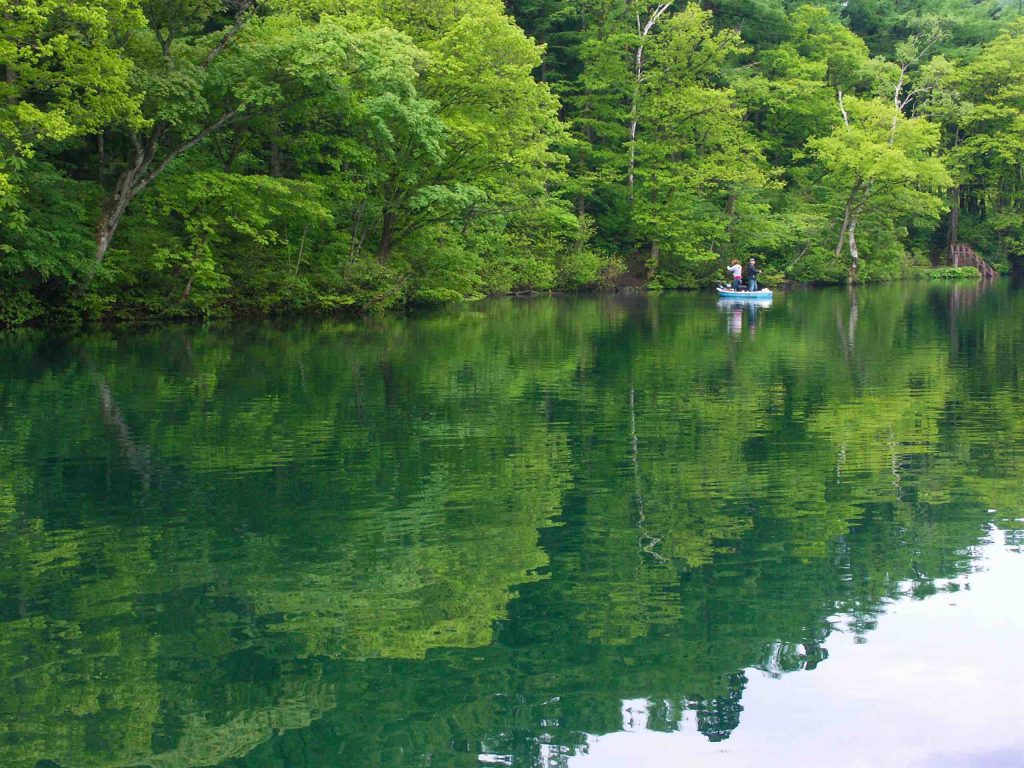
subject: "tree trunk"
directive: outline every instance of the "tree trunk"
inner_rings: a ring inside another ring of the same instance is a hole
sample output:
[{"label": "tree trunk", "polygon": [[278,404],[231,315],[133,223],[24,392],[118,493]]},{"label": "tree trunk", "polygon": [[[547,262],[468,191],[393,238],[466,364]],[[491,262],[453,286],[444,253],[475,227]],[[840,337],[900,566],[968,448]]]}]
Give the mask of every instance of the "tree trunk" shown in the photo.
[{"label": "tree trunk", "polygon": [[643,43],[637,48],[635,66],[635,81],[631,102],[629,136],[629,151],[627,181],[631,196],[635,180],[636,144],[638,125],[638,106],[640,86],[642,79],[643,53]]},{"label": "tree trunk", "polygon": [[[96,265],[102,264],[113,237],[131,201],[162,173],[175,159],[230,122],[240,113],[243,107],[239,106],[226,111],[189,138],[181,140],[157,163],[156,158],[171,127],[168,123],[159,121],[151,127],[144,143],[134,131],[129,132],[133,148],[129,167],[119,176],[113,192],[103,206],[101,215],[96,228]],[[223,33],[220,40],[209,52],[200,66],[204,69],[208,68],[217,57],[232,44],[248,19],[252,17],[253,0],[239,0],[233,25]],[[89,280],[88,276],[78,289],[83,291]]]},{"label": "tree trunk", "polygon": [[389,210],[385,212],[382,223],[380,240],[376,255],[378,262],[382,264],[386,262],[389,256],[392,245],[396,217],[394,212]]},{"label": "tree trunk", "polygon": [[[578,218],[580,223],[581,231],[584,225],[586,214],[586,206],[587,200],[583,188],[581,188],[577,195],[576,205]],[[579,179],[584,179],[586,176],[586,165],[582,155],[579,159],[578,168]],[[585,139],[588,143],[593,143],[592,131],[589,125],[584,127],[583,131]]]},{"label": "tree trunk", "polygon": [[363,216],[367,202],[364,198],[357,206],[354,213],[353,218],[351,234],[349,258],[345,264],[346,276],[349,265],[353,262],[362,250],[363,243],[367,233],[367,229],[363,224]]},{"label": "tree trunk", "polygon": [[835,257],[837,261],[842,254],[845,241],[851,213],[851,206],[852,194],[845,207],[843,220],[841,224],[837,245],[835,251]]},{"label": "tree trunk", "polygon": [[142,187],[134,188],[134,180],[145,166],[141,155],[137,155],[135,165],[121,174],[116,184],[114,193],[103,206],[103,212],[96,228],[96,248],[95,259],[97,266],[102,263],[109,248],[113,237],[131,201]]},{"label": "tree trunk", "polygon": [[276,178],[283,176],[283,159],[278,145],[276,141],[271,141],[270,146],[270,176]]},{"label": "tree trunk", "polygon": [[[3,65],[4,76],[3,80],[7,85],[11,86],[15,84],[17,80],[17,74],[10,64]],[[17,102],[17,98],[13,89],[7,99],[7,104],[12,105]],[[12,14],[4,13],[0,18],[10,20]]]},{"label": "tree trunk", "polygon": [[[730,192],[727,199],[724,211],[727,218],[727,223],[723,245],[721,249],[721,253],[727,256],[731,255],[732,234],[735,228],[735,209],[737,197],[735,192]],[[710,251],[718,253],[718,246],[717,242],[712,242]]]},{"label": "tree trunk", "polygon": [[160,176],[173,161],[232,120],[240,111],[240,107],[230,110],[186,140],[179,142],[158,164],[154,161],[169,125],[165,124],[156,125],[151,131],[144,146],[137,136],[132,135],[134,157],[130,166],[119,177],[113,193],[102,208],[103,212],[96,228],[96,264],[102,264],[112,239],[131,201],[151,183]]},{"label": "tree trunk", "polygon": [[630,107],[629,150],[627,181],[631,196],[634,183],[636,156],[636,141],[638,129],[638,107],[641,85],[643,80],[644,48],[646,40],[661,16],[665,14],[671,6],[671,2],[658,4],[645,23],[641,21],[639,11],[636,16],[637,31],[639,36],[639,42],[635,53],[634,70],[634,84]]},{"label": "tree trunk", "polygon": [[857,222],[857,214],[851,216],[847,232],[851,260],[848,281],[851,285],[855,283],[857,278],[859,265],[859,253],[856,241],[855,233]]},{"label": "tree trunk", "polygon": [[901,115],[904,104],[901,97],[906,75],[909,65],[903,63],[900,68],[900,74],[894,92],[894,111],[891,123],[888,141],[890,147],[894,145],[899,116]]},{"label": "tree trunk", "polygon": [[225,173],[232,173],[234,165],[244,145],[244,138],[242,137],[240,129],[236,127],[234,133],[227,155],[224,162],[224,169]]},{"label": "tree trunk", "polygon": [[946,245],[947,255],[951,258],[955,257],[954,249],[957,244],[961,197],[960,188],[955,186],[951,191],[951,205],[947,230],[947,241]]},{"label": "tree trunk", "polygon": [[302,257],[303,255],[306,238],[310,224],[307,221],[302,234],[293,276],[297,277],[301,263]]},{"label": "tree trunk", "polygon": [[96,239],[97,245],[95,255],[95,260],[98,265],[102,263],[109,248],[114,234],[118,226],[123,215],[123,208],[120,212],[116,211],[103,214],[97,226],[96,235]]}]

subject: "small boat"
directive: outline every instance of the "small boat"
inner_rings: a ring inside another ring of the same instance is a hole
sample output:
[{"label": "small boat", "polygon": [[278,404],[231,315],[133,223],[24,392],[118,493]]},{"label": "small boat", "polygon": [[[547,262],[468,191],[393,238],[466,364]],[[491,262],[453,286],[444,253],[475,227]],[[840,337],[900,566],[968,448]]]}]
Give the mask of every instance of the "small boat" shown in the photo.
[{"label": "small boat", "polygon": [[769,289],[765,288],[754,291],[738,291],[718,286],[716,288],[718,295],[722,298],[748,300],[771,300],[773,296],[773,292]]}]

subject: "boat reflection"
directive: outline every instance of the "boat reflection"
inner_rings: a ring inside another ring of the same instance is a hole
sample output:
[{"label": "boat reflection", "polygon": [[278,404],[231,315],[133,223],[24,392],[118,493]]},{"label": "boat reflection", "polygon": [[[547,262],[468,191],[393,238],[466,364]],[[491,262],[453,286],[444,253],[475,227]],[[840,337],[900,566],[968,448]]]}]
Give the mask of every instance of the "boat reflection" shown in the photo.
[{"label": "boat reflection", "polygon": [[756,331],[758,311],[772,307],[772,299],[769,297],[765,299],[753,299],[749,298],[735,299],[720,298],[717,302],[718,310],[728,315],[728,330],[731,335],[739,335],[742,331],[744,309],[748,317],[748,325],[752,334]]}]

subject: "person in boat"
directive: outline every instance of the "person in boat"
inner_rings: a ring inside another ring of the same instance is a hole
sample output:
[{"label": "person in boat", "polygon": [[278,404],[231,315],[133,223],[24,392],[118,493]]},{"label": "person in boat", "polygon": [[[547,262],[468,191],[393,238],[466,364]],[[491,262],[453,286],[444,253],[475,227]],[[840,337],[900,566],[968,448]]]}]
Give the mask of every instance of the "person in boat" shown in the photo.
[{"label": "person in boat", "polygon": [[742,289],[742,267],[738,259],[733,259],[727,268],[727,272],[731,277],[731,289],[738,291]]},{"label": "person in boat", "polygon": [[758,290],[757,277],[759,273],[756,264],[756,260],[751,257],[743,272],[746,280],[748,290],[753,292]]}]

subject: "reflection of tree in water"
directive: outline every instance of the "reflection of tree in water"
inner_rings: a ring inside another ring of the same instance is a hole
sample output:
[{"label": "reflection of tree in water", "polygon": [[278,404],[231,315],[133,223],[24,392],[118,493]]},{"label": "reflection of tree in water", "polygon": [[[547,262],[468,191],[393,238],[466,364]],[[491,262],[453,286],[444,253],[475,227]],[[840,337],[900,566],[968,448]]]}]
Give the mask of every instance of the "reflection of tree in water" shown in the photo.
[{"label": "reflection of tree in water", "polygon": [[740,715],[743,708],[740,701],[747,679],[743,672],[728,676],[728,693],[710,700],[699,702],[696,707],[698,730],[712,742],[725,741],[739,725]]},{"label": "reflection of tree in water", "polygon": [[918,285],[919,295],[858,288],[856,325],[836,292],[786,297],[749,345],[723,343],[720,319],[713,312],[677,311],[683,296],[639,302],[494,302],[483,309],[356,329],[333,325],[190,332],[187,345],[176,335],[84,339],[89,365],[47,351],[42,365],[25,346],[11,353],[14,374],[0,392],[0,672],[0,750],[12,766],[226,765],[240,766],[478,764],[479,753],[508,757],[515,766],[562,765],[594,735],[622,728],[622,701],[646,700],[646,728],[672,730],[689,717],[709,740],[727,739],[740,721],[747,670],[778,675],[818,665],[835,615],[850,616],[852,632],[867,633],[888,598],[925,596],[938,580],[965,573],[997,507],[1003,526],[1017,520],[1022,425],[1015,415],[1021,327],[1000,321],[1020,300],[994,290],[961,311],[958,332],[971,339],[968,366],[949,366],[947,319]]}]

